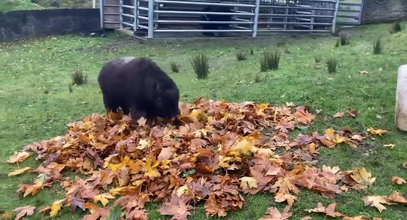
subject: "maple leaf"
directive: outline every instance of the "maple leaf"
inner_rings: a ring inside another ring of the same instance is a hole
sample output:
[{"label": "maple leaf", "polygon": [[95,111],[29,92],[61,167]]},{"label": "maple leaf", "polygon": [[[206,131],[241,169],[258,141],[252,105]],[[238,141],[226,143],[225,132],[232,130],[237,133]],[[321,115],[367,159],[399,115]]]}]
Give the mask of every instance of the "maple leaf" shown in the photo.
[{"label": "maple leaf", "polygon": [[335,118],[340,118],[344,117],[345,113],[343,112],[340,112],[336,113],[332,116]]},{"label": "maple leaf", "polygon": [[65,201],[65,199],[60,200],[54,201],[50,207],[50,217],[55,217],[57,215],[61,208],[61,203]]},{"label": "maple leaf", "polygon": [[109,201],[108,199],[113,199],[115,198],[112,194],[108,193],[102,193],[104,194],[100,194],[93,197],[94,204],[95,202],[96,204],[99,200],[101,202],[103,206],[106,206],[107,205]]},{"label": "maple leaf", "polygon": [[188,211],[192,208],[191,206],[187,204],[189,199],[186,197],[179,197],[176,195],[172,195],[171,200],[163,204],[163,205],[158,211],[163,215],[171,215],[173,220],[186,220],[188,216],[192,214]]},{"label": "maple leaf", "polygon": [[371,175],[371,173],[367,171],[364,167],[360,168],[355,168],[350,176],[359,184],[363,186],[367,186],[371,185],[375,182],[376,178],[372,178]]},{"label": "maple leaf", "polygon": [[14,209],[13,211],[17,212],[17,214],[15,218],[15,220],[18,220],[24,217],[25,216],[30,216],[34,214],[35,207],[33,206],[25,206],[23,207],[19,207]]},{"label": "maple leaf", "polygon": [[160,164],[160,162],[156,160],[155,156],[153,155],[148,155],[146,158],[146,163],[144,167],[145,169],[145,175],[151,179],[153,179],[161,176],[161,175],[157,168]]},{"label": "maple leaf", "polygon": [[34,169],[30,167],[23,167],[25,168],[18,169],[8,173],[9,178],[10,176],[14,176],[19,175],[28,171],[32,171]]},{"label": "maple leaf", "polygon": [[81,219],[84,220],[98,220],[96,219],[104,220],[108,217],[110,216],[110,211],[106,208],[101,208],[94,204],[88,202],[84,204],[84,207],[88,209],[92,213],[87,215],[86,215]]},{"label": "maple leaf", "polygon": [[377,129],[370,128],[366,130],[368,131],[368,132],[373,135],[377,135],[381,136],[389,131],[386,130],[380,129],[375,130]]},{"label": "maple leaf", "polygon": [[339,217],[343,216],[343,214],[335,211],[336,207],[336,203],[332,203],[326,207],[320,202],[318,202],[317,205],[317,207],[313,209],[309,209],[305,211],[319,213],[324,213],[328,216],[333,217]]},{"label": "maple leaf", "polygon": [[391,202],[403,204],[407,204],[407,197],[405,196],[400,195],[399,192],[395,191],[392,194],[386,198]]},{"label": "maple leaf", "polygon": [[315,116],[311,114],[307,111],[305,106],[300,106],[296,108],[296,112],[293,114],[297,119],[300,123],[306,124],[310,124],[315,118]]},{"label": "maple leaf", "polygon": [[282,213],[277,208],[273,207],[269,207],[265,216],[262,217],[258,220],[284,220],[288,219],[293,215],[291,214],[293,213],[289,212],[290,206],[286,206]]},{"label": "maple leaf", "polygon": [[379,211],[380,212],[381,212],[387,208],[382,204],[387,204],[387,205],[392,204],[394,203],[389,202],[389,201],[386,196],[367,196],[361,199],[364,201],[364,206],[369,206],[377,208]]},{"label": "maple leaf", "polygon": [[280,203],[281,202],[287,201],[288,206],[292,207],[291,206],[295,203],[294,202],[297,198],[296,196],[289,194],[281,193],[277,193],[275,197],[275,201]]},{"label": "maple leaf", "polygon": [[257,188],[257,180],[255,178],[251,177],[241,177],[240,179],[241,183],[240,181],[240,186],[243,190],[247,190],[253,188]]},{"label": "maple leaf", "polygon": [[20,152],[15,152],[15,154],[11,156],[10,156],[9,160],[6,161],[9,163],[18,163],[22,162],[27,159],[30,155],[30,153],[25,151],[18,151]]},{"label": "maple leaf", "polygon": [[406,180],[404,178],[397,176],[393,176],[391,179],[392,182],[396,184],[401,185],[406,183]]},{"label": "maple leaf", "polygon": [[226,210],[219,205],[214,194],[211,194],[206,201],[204,206],[208,217],[208,215],[212,216],[216,215],[219,217],[223,217],[227,215]]},{"label": "maple leaf", "polygon": [[38,193],[44,186],[44,182],[42,180],[36,179],[33,185],[25,184],[20,184],[19,187],[18,192],[24,192],[23,198],[29,195],[30,194],[34,195]]}]

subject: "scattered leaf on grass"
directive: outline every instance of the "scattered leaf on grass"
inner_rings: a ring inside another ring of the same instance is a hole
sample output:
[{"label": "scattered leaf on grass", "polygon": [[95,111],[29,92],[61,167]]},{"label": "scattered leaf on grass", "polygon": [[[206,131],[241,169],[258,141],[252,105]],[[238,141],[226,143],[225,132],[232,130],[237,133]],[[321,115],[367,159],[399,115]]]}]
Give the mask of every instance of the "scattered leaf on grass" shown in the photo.
[{"label": "scattered leaf on grass", "polygon": [[310,212],[319,213],[324,213],[328,216],[333,217],[339,217],[343,216],[343,214],[335,211],[336,207],[336,203],[333,203],[324,208],[324,205],[320,202],[318,202],[317,205],[317,207],[313,209],[307,209],[306,211]]},{"label": "scattered leaf on grass", "polygon": [[289,219],[292,215],[291,211],[290,213],[289,211],[291,207],[290,206],[286,206],[282,213],[277,208],[273,207],[269,207],[265,216],[262,217],[258,220],[284,220]]},{"label": "scattered leaf on grass", "polygon": [[10,176],[14,176],[22,174],[28,171],[32,171],[34,169],[30,167],[23,167],[25,168],[18,169],[8,173],[9,178]]},{"label": "scattered leaf on grass", "polygon": [[406,183],[406,180],[404,178],[397,176],[393,176],[391,179],[392,182],[396,184],[401,185]]},{"label": "scattered leaf on grass", "polygon": [[336,113],[332,116],[335,118],[340,118],[344,117],[345,113],[343,112],[340,112]]},{"label": "scattered leaf on grass", "polygon": [[386,196],[368,196],[363,198],[364,204],[365,206],[369,206],[377,208],[379,211],[380,212],[381,212],[387,208],[382,204],[384,204],[388,205],[393,203],[389,202]]},{"label": "scattered leaf on grass", "polygon": [[370,128],[366,130],[372,135],[377,135],[381,136],[389,131],[381,129],[376,129]]},{"label": "scattered leaf on grass", "polygon": [[15,220],[18,220],[24,217],[25,216],[30,216],[34,214],[35,207],[33,206],[26,206],[22,207],[19,207],[13,210],[18,213],[17,214],[15,218]]},{"label": "scattered leaf on grass", "polygon": [[22,162],[27,159],[30,155],[30,153],[25,151],[18,151],[20,152],[15,152],[15,154],[11,156],[10,156],[9,160],[6,161],[9,163],[18,163]]}]

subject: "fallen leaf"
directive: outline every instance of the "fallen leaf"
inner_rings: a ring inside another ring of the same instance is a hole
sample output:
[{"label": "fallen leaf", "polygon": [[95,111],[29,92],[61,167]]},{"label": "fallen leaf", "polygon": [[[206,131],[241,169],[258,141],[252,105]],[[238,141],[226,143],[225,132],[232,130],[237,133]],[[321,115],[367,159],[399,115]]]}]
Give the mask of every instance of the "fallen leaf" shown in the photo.
[{"label": "fallen leaf", "polygon": [[183,220],[188,218],[186,217],[192,214],[189,211],[192,207],[186,203],[188,203],[188,200],[183,197],[179,197],[173,195],[170,201],[163,204],[163,206],[157,210],[163,215],[171,215],[173,220]]},{"label": "fallen leaf", "polygon": [[115,198],[112,194],[108,193],[105,193],[97,195],[93,198],[94,203],[98,203],[96,202],[100,201],[104,207],[105,206],[107,205],[109,201],[108,199],[113,199]]},{"label": "fallen leaf", "polygon": [[381,212],[387,208],[382,204],[386,204],[389,205],[393,203],[389,202],[386,196],[368,196],[361,199],[364,201],[364,205],[367,206],[375,207],[376,208]]},{"label": "fallen leaf", "polygon": [[381,129],[376,129],[370,128],[366,130],[372,135],[377,135],[381,136],[389,131]]},{"label": "fallen leaf", "polygon": [[343,112],[340,112],[336,113],[332,116],[335,118],[340,118],[344,117],[345,113]]},{"label": "fallen leaf", "polygon": [[350,217],[346,216],[341,220],[367,220],[369,219],[364,216],[360,216]]},{"label": "fallen leaf", "polygon": [[324,213],[328,216],[333,217],[339,217],[343,216],[343,214],[335,211],[336,207],[336,203],[332,203],[326,207],[320,202],[318,202],[317,205],[317,207],[313,209],[307,209],[306,211],[310,212],[319,213]]},{"label": "fallen leaf", "polygon": [[397,176],[393,176],[391,179],[392,182],[396,184],[401,185],[406,183],[406,180],[404,178]]},{"label": "fallen leaf", "polygon": [[367,171],[363,166],[362,168],[358,168],[354,169],[351,175],[352,178],[359,184],[364,185],[362,186],[367,186],[371,185],[375,182],[376,178],[372,178],[371,173]]},{"label": "fallen leaf", "polygon": [[395,144],[385,144],[382,146],[386,147],[390,147],[388,148],[393,149],[395,146]]},{"label": "fallen leaf", "polygon": [[284,220],[288,219],[293,215],[291,214],[293,213],[289,212],[290,208],[289,206],[286,206],[282,213],[277,208],[273,207],[269,207],[265,216],[262,217],[258,220]]},{"label": "fallen leaf", "polygon": [[15,154],[11,156],[10,156],[9,160],[6,161],[9,163],[18,163],[22,162],[27,159],[30,155],[30,153],[25,151],[18,151],[20,152],[15,152]]},{"label": "fallen leaf", "polygon": [[15,218],[15,220],[18,220],[24,217],[25,216],[30,216],[34,214],[35,207],[33,206],[25,206],[23,207],[19,207],[14,209],[13,211],[17,212],[17,214]]},{"label": "fallen leaf", "polygon": [[57,215],[61,208],[61,203],[65,201],[63,198],[62,200],[60,200],[54,201],[50,208],[50,210],[51,210],[49,214],[50,214],[50,217],[55,217]]},{"label": "fallen leaf", "polygon": [[358,115],[358,111],[353,109],[348,109],[347,113],[351,116],[354,117],[356,117]]},{"label": "fallen leaf", "polygon": [[30,167],[23,167],[25,168],[18,169],[8,173],[8,176],[14,176],[19,175],[28,171],[32,171],[34,169]]},{"label": "fallen leaf", "polygon": [[244,190],[252,189],[253,188],[257,188],[257,180],[255,178],[251,177],[244,177],[240,178],[240,187]]},{"label": "fallen leaf", "polygon": [[407,197],[405,196],[400,195],[399,192],[395,191],[392,194],[386,198],[391,202],[402,204],[407,204]]}]

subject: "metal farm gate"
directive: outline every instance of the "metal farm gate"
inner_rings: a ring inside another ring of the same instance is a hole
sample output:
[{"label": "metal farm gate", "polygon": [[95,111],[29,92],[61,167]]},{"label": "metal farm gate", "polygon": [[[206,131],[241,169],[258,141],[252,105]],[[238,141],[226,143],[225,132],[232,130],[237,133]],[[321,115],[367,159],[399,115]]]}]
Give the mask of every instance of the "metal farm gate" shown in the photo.
[{"label": "metal farm gate", "polygon": [[[354,3],[362,0],[101,0],[102,25],[131,31],[136,35],[149,38],[164,37],[193,37],[205,35],[210,36],[248,36],[255,37],[261,33],[272,32],[302,32],[306,33],[321,32],[335,32],[337,22],[337,18],[345,16],[357,16],[360,23],[360,13],[362,3]],[[343,20],[338,25],[344,25]],[[354,13],[348,15],[342,13]]]}]

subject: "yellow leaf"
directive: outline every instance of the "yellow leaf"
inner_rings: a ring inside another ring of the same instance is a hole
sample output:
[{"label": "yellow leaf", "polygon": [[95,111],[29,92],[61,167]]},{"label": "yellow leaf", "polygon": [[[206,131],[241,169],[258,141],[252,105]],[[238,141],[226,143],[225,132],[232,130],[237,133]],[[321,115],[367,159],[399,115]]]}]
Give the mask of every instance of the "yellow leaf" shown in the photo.
[{"label": "yellow leaf", "polygon": [[380,129],[375,130],[377,129],[370,128],[367,130],[370,134],[374,135],[378,135],[381,136],[389,131],[386,130]]},{"label": "yellow leaf", "polygon": [[15,154],[11,156],[10,156],[9,160],[6,161],[9,163],[15,163],[22,162],[27,159],[30,155],[30,153],[25,151],[21,151],[19,152],[15,152]]},{"label": "yellow leaf", "polygon": [[25,168],[18,169],[8,173],[8,176],[14,176],[27,172],[25,171],[30,171],[33,169],[30,167],[23,167]]},{"label": "yellow leaf", "polygon": [[331,128],[329,128],[325,130],[325,134],[329,136],[333,136],[335,132],[335,130]]},{"label": "yellow leaf", "polygon": [[109,201],[108,199],[113,199],[115,198],[112,194],[108,193],[102,193],[104,194],[100,194],[93,197],[94,204],[95,202],[96,204],[99,200],[101,202],[103,206],[106,206],[107,205]]},{"label": "yellow leaf", "polygon": [[117,171],[124,166],[125,166],[129,163],[130,159],[130,157],[126,156],[125,156],[121,162],[122,163],[114,164],[110,164],[109,162],[108,167],[108,168],[112,170],[113,171]]},{"label": "yellow leaf", "polygon": [[145,148],[150,146],[151,144],[149,140],[145,139],[140,139],[139,143],[137,147],[137,149],[142,150],[146,149]]},{"label": "yellow leaf", "polygon": [[237,152],[241,154],[248,155],[251,153],[253,148],[254,148],[254,144],[250,142],[246,139],[244,139],[238,142],[231,148],[232,152]]},{"label": "yellow leaf", "polygon": [[156,160],[155,156],[153,155],[149,155],[146,157],[145,174],[145,175],[151,179],[161,176],[157,168],[159,166],[160,162],[161,161]]},{"label": "yellow leaf", "polygon": [[338,134],[336,134],[335,139],[335,143],[341,143],[345,141],[345,138],[341,136]]},{"label": "yellow leaf", "polygon": [[240,187],[244,190],[252,189],[253,188],[257,188],[257,180],[255,178],[251,177],[244,177],[240,178]]},{"label": "yellow leaf", "polygon": [[372,185],[374,181],[375,183],[376,178],[372,178],[371,175],[371,173],[367,171],[363,166],[362,168],[358,168],[354,169],[352,174],[351,175],[352,178],[358,183],[365,186]]},{"label": "yellow leaf", "polygon": [[180,187],[176,190],[176,194],[179,198],[180,197],[183,195],[188,194],[190,190],[189,189],[186,185]]},{"label": "yellow leaf", "polygon": [[52,205],[51,206],[50,217],[55,217],[57,215],[61,208],[61,204],[64,200],[64,199],[62,200],[54,201]]}]

